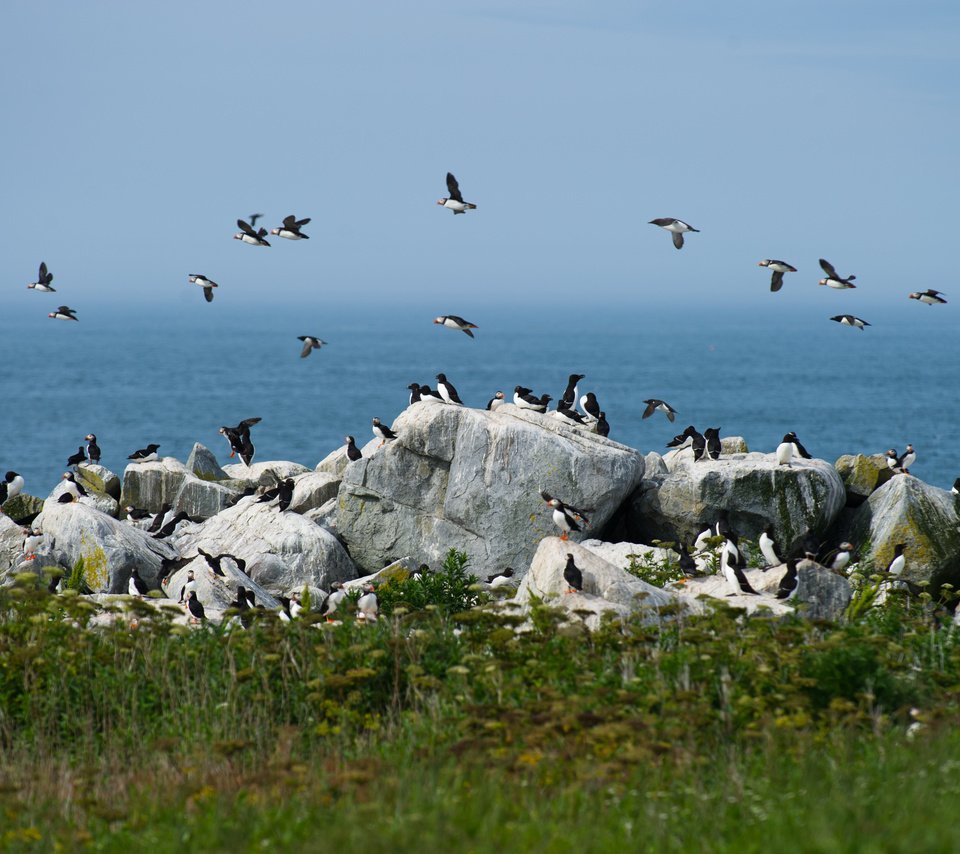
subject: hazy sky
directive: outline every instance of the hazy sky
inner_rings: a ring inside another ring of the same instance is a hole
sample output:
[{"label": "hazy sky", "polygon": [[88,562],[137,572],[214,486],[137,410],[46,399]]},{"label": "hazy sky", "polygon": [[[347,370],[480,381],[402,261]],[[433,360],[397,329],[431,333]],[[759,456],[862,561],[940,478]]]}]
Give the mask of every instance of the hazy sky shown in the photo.
[{"label": "hazy sky", "polygon": [[[565,2],[561,0],[253,4],[243,2],[85,3],[6,0],[0,64],[3,82],[0,318],[47,311],[60,300],[83,312],[109,301],[208,308],[185,275],[202,272],[221,283],[214,306],[399,299],[461,314],[484,302],[596,305],[699,299],[737,304],[776,298],[869,316],[869,306],[903,300],[904,310],[934,310],[905,302],[907,291],[933,286],[960,300],[954,281],[960,125],[960,8],[956,1],[910,3],[869,0],[778,2]],[[270,228],[288,213],[312,217],[309,243],[274,239],[270,250],[233,242],[236,218],[260,210]],[[857,292],[828,295],[816,285],[820,255],[859,278]],[[435,205],[450,169],[479,210],[457,217]],[[779,296],[767,293],[761,257],[783,258],[800,268]],[[677,216],[701,229],[680,253],[648,219]],[[42,258],[55,274],[55,297],[26,291]]]}]

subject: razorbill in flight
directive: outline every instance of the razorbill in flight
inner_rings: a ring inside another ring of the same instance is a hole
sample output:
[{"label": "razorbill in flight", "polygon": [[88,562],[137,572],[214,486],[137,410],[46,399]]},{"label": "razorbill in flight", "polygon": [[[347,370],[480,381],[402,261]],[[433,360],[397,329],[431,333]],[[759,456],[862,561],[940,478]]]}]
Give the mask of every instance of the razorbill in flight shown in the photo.
[{"label": "razorbill in flight", "polygon": [[260,229],[255,231],[254,228],[241,219],[237,219],[237,225],[242,231],[234,235],[234,238],[250,245],[257,246],[270,246],[270,243],[264,239],[267,234],[267,230],[261,227]]},{"label": "razorbill in flight", "polygon": [[455,329],[463,332],[470,337],[474,337],[472,330],[480,327],[458,316],[451,315],[436,317],[432,323],[439,324],[447,328]]},{"label": "razorbill in flight", "polygon": [[440,373],[436,376],[437,382],[437,391],[445,403],[462,406],[463,403],[459,396],[455,387],[447,379],[444,373]]},{"label": "razorbill in flight", "polygon": [[362,458],[362,452],[356,445],[354,436],[347,435],[345,436],[346,448],[346,456],[350,462],[354,462]]},{"label": "razorbill in flight", "polygon": [[863,331],[864,327],[873,325],[868,322],[855,316],[847,314],[848,315],[840,315],[831,317],[830,319],[843,325],[855,327]]},{"label": "razorbill in flight", "polygon": [[648,222],[671,232],[673,244],[678,250],[682,248],[684,244],[684,239],[683,234],[687,232],[699,232],[699,230],[680,220],[673,218],[657,218]]},{"label": "razorbill in flight", "polygon": [[916,292],[909,294],[909,298],[922,302],[928,305],[943,304],[947,303],[941,292],[932,289],[928,289],[923,292]]},{"label": "razorbill in flight", "polygon": [[97,439],[96,435],[91,433],[85,436],[87,443],[86,450],[88,459],[93,463],[99,464],[101,457],[101,450],[97,443]]},{"label": "razorbill in flight", "polygon": [[57,290],[50,285],[54,277],[52,273],[49,273],[45,262],[41,262],[37,281],[28,284],[27,289],[34,289],[41,292],[54,292]]},{"label": "razorbill in flight", "polygon": [[827,286],[836,289],[851,289],[857,286],[851,283],[857,278],[854,274],[845,278],[839,276],[832,264],[824,259],[820,258],[819,261],[820,266],[826,274],[825,278],[819,280],[818,284],[822,286]]},{"label": "razorbill in flight", "polygon": [[319,349],[328,343],[316,336],[298,336],[298,338],[304,345],[300,355],[301,358],[305,358],[309,356],[313,349]]},{"label": "razorbill in flight", "polygon": [[390,428],[382,424],[377,416],[372,419],[372,431],[374,436],[381,440],[378,447],[382,447],[388,440],[395,440],[398,436]]},{"label": "razorbill in flight", "polygon": [[773,271],[770,286],[771,292],[776,292],[780,290],[783,284],[783,277],[785,272],[797,272],[796,268],[789,264],[783,261],[774,259],[764,259],[758,263],[758,266],[766,267]]},{"label": "razorbill in flight", "polygon": [[437,204],[449,209],[453,211],[454,215],[460,214],[464,214],[466,210],[476,209],[476,205],[464,201],[457,181],[453,174],[449,172],[446,175],[446,181],[449,197],[438,200]]},{"label": "razorbill in flight", "polygon": [[642,415],[642,420],[651,417],[655,411],[662,411],[671,423],[675,421],[676,410],[664,401],[659,399],[649,399],[642,401],[647,405],[645,410]]},{"label": "razorbill in flight", "polygon": [[226,438],[230,446],[230,458],[239,455],[246,466],[250,466],[255,454],[255,449],[250,434],[250,429],[261,421],[259,417],[242,420],[236,427],[221,426],[218,432]]},{"label": "razorbill in flight", "polygon": [[790,599],[797,594],[799,583],[796,560],[792,558],[787,561],[787,569],[780,581],[776,595],[776,598],[785,601]]},{"label": "razorbill in flight", "polygon": [[128,458],[130,460],[136,463],[140,463],[154,461],[158,459],[157,451],[161,445],[152,443],[145,448],[134,451]]},{"label": "razorbill in flight", "polygon": [[292,240],[309,239],[309,236],[302,233],[301,228],[309,223],[312,219],[306,218],[298,220],[293,214],[284,217],[282,226],[270,230],[270,234]]},{"label": "razorbill in flight", "polygon": [[564,579],[568,586],[567,593],[580,593],[583,589],[583,580],[582,571],[576,566],[573,555],[567,552],[567,559],[563,574]]},{"label": "razorbill in flight", "polygon": [[67,306],[59,306],[55,312],[48,313],[48,317],[53,319],[78,321],[78,319],[75,315],[76,310],[72,309]]},{"label": "razorbill in flight", "polygon": [[214,297],[213,288],[220,287],[217,283],[211,280],[203,274],[188,274],[188,281],[199,286],[203,289],[204,297],[207,302],[212,302]]}]

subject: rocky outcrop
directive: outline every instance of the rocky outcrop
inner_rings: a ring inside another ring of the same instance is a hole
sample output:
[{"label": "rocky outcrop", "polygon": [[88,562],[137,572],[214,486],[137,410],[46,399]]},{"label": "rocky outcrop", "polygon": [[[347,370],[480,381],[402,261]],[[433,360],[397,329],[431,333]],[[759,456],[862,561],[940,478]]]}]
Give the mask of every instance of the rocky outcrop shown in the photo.
[{"label": "rocky outcrop", "polygon": [[584,548],[608,562],[623,569],[627,569],[633,562],[647,562],[658,563],[669,562],[675,564],[679,562],[679,554],[670,550],[642,544],[623,542],[605,542],[595,539],[588,539],[580,543]]},{"label": "rocky outcrop", "polygon": [[163,505],[173,505],[184,479],[193,474],[178,460],[172,457],[166,457],[156,461],[141,463],[130,463],[124,472],[120,506],[130,505],[154,513],[158,512]]},{"label": "rocky outcrop", "polygon": [[42,512],[44,500],[35,496],[21,492],[17,495],[7,500],[2,506],[2,513],[18,524],[27,524],[27,520]]},{"label": "rocky outcrop", "polygon": [[278,593],[307,584],[325,589],[334,581],[344,581],[357,575],[356,569],[340,542],[330,533],[299,514],[288,511],[281,513],[275,508],[245,497],[236,505],[221,512],[204,523],[173,535],[174,545],[185,555],[195,554],[198,547],[213,554],[230,553],[247,561],[247,574],[269,591]]},{"label": "rocky outcrop", "polygon": [[162,540],[157,540],[132,525],[117,520],[84,503],[60,504],[49,500],[37,522],[44,533],[44,551],[62,568],[70,571],[80,556],[84,558],[87,584],[96,592],[125,593],[132,569],[137,567],[142,578],[152,586],[161,566],[161,558],[175,558],[176,554],[169,544]]},{"label": "rocky outcrop", "polygon": [[193,519],[208,519],[226,508],[231,500],[240,494],[234,481],[218,482],[201,479],[191,475],[183,478],[172,502],[172,509],[176,512],[184,511]]},{"label": "rocky outcrop", "polygon": [[76,469],[76,478],[86,490],[109,496],[118,502],[121,494],[121,482],[119,477],[112,471],[98,464],[92,463],[81,463]]},{"label": "rocky outcrop", "polygon": [[18,563],[23,553],[24,532],[22,528],[6,515],[0,513],[0,575],[4,574]]},{"label": "rocky outcrop", "polygon": [[294,490],[289,509],[302,514],[321,507],[327,502],[336,497],[341,481],[340,477],[330,473],[313,471],[302,474],[294,478]]},{"label": "rocky outcrop", "polygon": [[619,530],[626,539],[644,542],[655,540],[692,542],[698,533],[715,521],[722,510],[727,510],[731,527],[742,537],[756,538],[768,524],[773,526],[777,543],[791,544],[810,531],[819,534],[825,531],[844,505],[845,494],[842,482],[834,467],[821,460],[795,460],[791,466],[778,466],[773,455],[755,453],[739,454],[713,461],[692,462],[692,452],[684,451],[668,462],[670,473],[646,479],[625,507]]},{"label": "rocky outcrop", "polygon": [[[116,518],[119,514],[119,509],[117,501],[107,494],[92,491],[88,491],[85,496],[80,497],[79,503],[93,507],[103,513]],[[66,482],[61,480],[54,488],[44,503],[44,512],[52,504],[57,503],[60,496],[64,494],[67,490]]]},{"label": "rocky outcrop", "polygon": [[282,480],[295,477],[310,471],[307,467],[297,463],[286,461],[265,461],[246,466],[241,463],[224,466],[223,470],[231,479],[243,485],[273,487]]},{"label": "rocky outcrop", "polygon": [[222,577],[214,574],[205,558],[198,556],[197,558],[171,575],[163,586],[164,593],[176,603],[179,599],[180,593],[187,580],[189,571],[194,571],[197,597],[206,610],[225,611],[236,599],[238,586],[242,585],[247,590],[252,590],[256,597],[256,603],[261,604],[268,609],[276,609],[281,605],[276,598],[256,582],[237,569],[232,561],[226,560],[221,562]]},{"label": "rocky outcrop", "polygon": [[894,555],[894,548],[899,543],[906,543],[904,578],[915,583],[930,581],[932,593],[947,582],[960,586],[960,520],[956,498],[949,492],[931,486],[910,475],[896,475],[872,494],[856,512],[849,531],[852,542],[860,548],[860,557],[873,560],[874,569],[885,570]]},{"label": "rocky outcrop", "polygon": [[392,428],[400,435],[374,455],[347,466],[338,496],[337,528],[356,562],[369,572],[404,554],[417,562],[436,563],[452,546],[468,553],[473,571],[482,575],[504,566],[527,567],[542,537],[556,531],[540,493],[541,488],[575,506],[592,509],[593,529],[600,528],[643,477],[644,459],[637,451],[574,427],[561,424],[558,419],[521,410],[508,404],[493,412],[450,406],[415,404],[400,415]]},{"label": "rocky outcrop", "polygon": [[838,458],[834,465],[845,487],[847,506],[854,507],[860,506],[874,491],[888,481],[894,475],[887,463],[885,455],[879,454],[868,456],[858,454],[856,455],[844,455]]},{"label": "rocky outcrop", "polygon": [[215,455],[210,450],[200,443],[195,443],[186,462],[186,468],[195,476],[201,480],[208,481],[221,481],[229,479],[229,475],[221,468]]}]

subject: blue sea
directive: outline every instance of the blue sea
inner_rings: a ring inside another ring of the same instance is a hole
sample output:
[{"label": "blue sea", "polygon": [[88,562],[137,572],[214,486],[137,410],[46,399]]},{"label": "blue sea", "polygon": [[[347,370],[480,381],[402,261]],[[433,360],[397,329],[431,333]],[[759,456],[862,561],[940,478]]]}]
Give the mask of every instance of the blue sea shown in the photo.
[{"label": "blue sea", "polygon": [[[483,407],[498,388],[509,395],[518,383],[558,399],[571,372],[587,374],[579,389],[596,393],[611,426],[611,438],[644,451],[659,450],[688,424],[720,427],[722,436],[741,435],[753,451],[772,452],[785,432],[794,430],[812,455],[832,461],[844,453],[880,453],[912,443],[919,455],[911,471],[929,483],[949,489],[959,472],[960,377],[953,306],[929,307],[904,299],[902,305],[881,307],[868,317],[874,325],[863,332],[828,321],[839,303],[799,308],[769,299],[750,307],[673,303],[619,306],[559,303],[464,307],[457,299],[440,306],[364,304],[230,306],[224,299],[208,305],[194,298],[158,309],[87,304],[77,324],[46,319],[56,299],[44,299],[40,309],[4,311],[0,326],[5,353],[0,385],[0,469],[23,473],[30,493],[45,497],[88,432],[97,434],[105,465],[121,474],[131,451],[158,442],[161,454],[185,460],[195,441],[205,444],[225,463],[228,449],[217,428],[257,415],[263,419],[253,430],[258,460],[290,459],[311,467],[353,433],[361,444],[371,438],[371,416],[389,423],[406,406],[410,381],[435,384],[435,375],[443,370],[469,406]],[[433,316],[446,312],[460,313],[479,325],[475,339],[431,324]],[[642,421],[643,398],[666,399],[680,414],[672,425],[660,413]],[[319,335],[330,345],[301,360],[299,334]]]}]

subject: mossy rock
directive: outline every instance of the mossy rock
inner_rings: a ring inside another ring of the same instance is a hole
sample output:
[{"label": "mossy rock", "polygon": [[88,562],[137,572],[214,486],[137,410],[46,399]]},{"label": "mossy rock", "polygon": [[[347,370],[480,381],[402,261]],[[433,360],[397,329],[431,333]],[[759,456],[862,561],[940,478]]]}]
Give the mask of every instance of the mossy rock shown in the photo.
[{"label": "mossy rock", "polygon": [[3,504],[3,512],[12,520],[18,524],[24,524],[23,520],[27,520],[41,512],[43,508],[44,500],[22,492]]},{"label": "mossy rock", "polygon": [[121,489],[121,480],[114,472],[98,464],[84,463],[77,467],[76,478],[86,490],[108,496],[116,501],[120,499]]},{"label": "mossy rock", "polygon": [[857,454],[855,455],[844,455],[838,458],[834,465],[844,484],[848,506],[859,506],[877,489],[888,481],[893,475],[884,455],[878,454],[868,456]]}]

